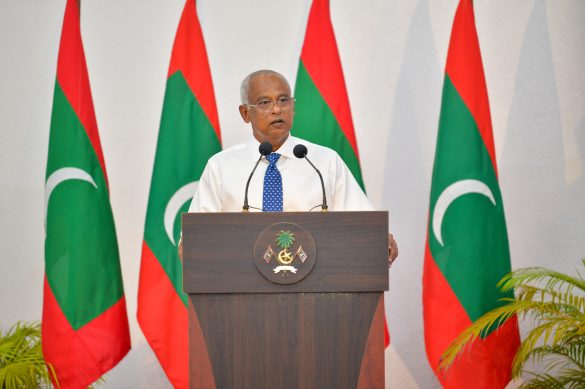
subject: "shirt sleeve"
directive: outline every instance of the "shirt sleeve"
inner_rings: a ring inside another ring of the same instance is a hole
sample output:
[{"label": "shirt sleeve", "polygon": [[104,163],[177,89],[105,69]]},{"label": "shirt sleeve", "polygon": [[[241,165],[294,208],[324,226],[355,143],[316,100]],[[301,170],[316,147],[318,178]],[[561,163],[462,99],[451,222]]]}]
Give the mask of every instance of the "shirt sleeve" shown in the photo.
[{"label": "shirt sleeve", "polygon": [[221,180],[221,171],[216,165],[213,160],[209,160],[201,176],[196,190],[189,208],[189,212],[221,212],[222,208],[221,193],[222,193]]},{"label": "shirt sleeve", "polygon": [[375,209],[357,182],[349,169],[338,154],[334,152],[334,163],[330,164],[331,176],[336,178],[332,186],[334,188],[332,196],[332,202],[330,210],[335,211],[371,211]]}]

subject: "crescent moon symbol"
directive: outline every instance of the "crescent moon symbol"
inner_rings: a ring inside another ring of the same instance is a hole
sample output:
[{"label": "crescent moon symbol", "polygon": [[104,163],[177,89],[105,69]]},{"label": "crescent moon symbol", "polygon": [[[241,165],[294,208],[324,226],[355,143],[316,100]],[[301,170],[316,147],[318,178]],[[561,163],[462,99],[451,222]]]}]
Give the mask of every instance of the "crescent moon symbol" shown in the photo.
[{"label": "crescent moon symbol", "polygon": [[45,188],[45,215],[47,214],[47,210],[50,197],[52,193],[56,186],[65,181],[70,180],[80,180],[85,181],[93,185],[97,190],[97,186],[93,178],[86,172],[78,168],[70,167],[66,167],[57,170],[50,175],[46,181]]},{"label": "crescent moon symbol", "polygon": [[185,185],[176,191],[167,203],[164,214],[164,227],[168,237],[172,244],[176,245],[174,238],[174,225],[176,217],[180,209],[187,201],[191,200],[196,191],[198,182],[194,181]]},{"label": "crescent moon symbol", "polygon": [[441,194],[437,200],[433,213],[432,229],[435,237],[442,247],[444,245],[441,230],[443,219],[447,209],[452,202],[462,195],[473,193],[481,194],[489,198],[493,205],[497,205],[492,192],[486,184],[481,181],[470,179],[458,181],[447,187]]}]

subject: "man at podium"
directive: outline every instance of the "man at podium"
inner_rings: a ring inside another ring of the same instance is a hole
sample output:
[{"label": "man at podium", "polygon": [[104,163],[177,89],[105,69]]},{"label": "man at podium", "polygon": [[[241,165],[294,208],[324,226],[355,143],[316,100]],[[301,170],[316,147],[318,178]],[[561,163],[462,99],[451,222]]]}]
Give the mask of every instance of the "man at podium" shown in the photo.
[{"label": "man at podium", "polygon": [[[288,81],[279,73],[269,70],[260,70],[250,74],[243,80],[240,90],[241,104],[239,110],[244,122],[252,124],[252,135],[248,141],[222,151],[210,158],[199,182],[197,190],[190,205],[189,212],[236,212],[247,211],[282,212],[322,210],[343,211],[370,211],[374,208],[339,155],[329,148],[308,142],[290,135],[294,116],[294,101]],[[388,261],[390,266],[398,254],[398,249],[394,238],[389,233],[389,250]]]}]

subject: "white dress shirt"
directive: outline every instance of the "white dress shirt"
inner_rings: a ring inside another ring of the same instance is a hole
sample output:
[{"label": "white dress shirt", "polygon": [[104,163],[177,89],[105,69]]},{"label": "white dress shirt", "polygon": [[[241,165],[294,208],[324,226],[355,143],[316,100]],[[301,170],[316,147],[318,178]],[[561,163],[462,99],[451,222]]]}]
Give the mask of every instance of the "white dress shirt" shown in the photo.
[{"label": "white dress shirt", "polygon": [[[276,152],[282,155],[276,164],[282,176],[283,194],[283,211],[321,211],[322,189],[318,175],[308,162],[294,156],[293,149],[296,144],[304,144],[308,150],[307,156],[320,171],[323,176],[329,211],[364,211],[375,210],[345,164],[336,152],[330,149],[289,135],[286,141]],[[260,144],[254,137],[249,141],[222,151],[210,158],[198,184],[197,190],[190,205],[189,212],[242,212],[246,182],[254,165],[260,156],[258,148]],[[257,211],[262,208],[263,185],[264,177],[268,164],[267,158],[262,158],[250,182],[248,194],[250,211]]]}]

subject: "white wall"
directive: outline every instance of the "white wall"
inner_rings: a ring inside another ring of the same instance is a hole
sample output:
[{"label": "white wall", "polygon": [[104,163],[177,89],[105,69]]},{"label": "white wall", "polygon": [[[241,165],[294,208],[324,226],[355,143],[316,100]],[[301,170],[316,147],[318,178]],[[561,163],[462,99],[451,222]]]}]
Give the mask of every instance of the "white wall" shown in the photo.
[{"label": "white wall", "polygon": [[[426,362],[422,331],[421,280],[430,180],[438,122],[444,66],[456,0],[433,1],[375,0],[331,0],[332,16],[351,103],[367,190],[375,205],[391,211],[391,227],[400,245],[400,258],[391,271],[391,285],[387,303],[392,339],[387,361],[388,383],[401,388],[439,388]],[[585,7],[583,0],[476,0],[476,17],[490,99],[501,183],[507,215],[513,266],[545,265],[568,273],[579,266],[585,250]],[[112,204],[117,225],[134,350],[108,375],[105,388],[159,388],[169,386],[135,320],[137,282],[146,205],[169,58],[183,0],[82,0],[82,31],[96,112],[110,181]],[[43,191],[48,137],[59,40],[65,1],[0,0],[0,248],[0,328],[6,328],[17,320],[37,320],[41,318],[43,266]],[[239,82],[246,74],[259,68],[274,68],[294,82],[310,1],[199,0],[198,10],[206,41],[215,88],[224,147],[244,139],[249,132],[237,113]]]}]

